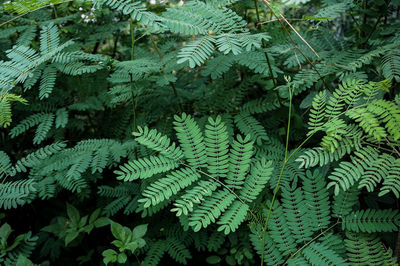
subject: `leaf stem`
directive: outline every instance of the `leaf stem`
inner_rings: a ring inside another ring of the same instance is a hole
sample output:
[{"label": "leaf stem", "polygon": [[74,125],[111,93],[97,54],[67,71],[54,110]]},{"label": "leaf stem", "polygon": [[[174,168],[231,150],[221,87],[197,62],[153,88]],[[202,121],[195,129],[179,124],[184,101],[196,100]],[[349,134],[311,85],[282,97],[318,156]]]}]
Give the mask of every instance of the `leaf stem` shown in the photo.
[{"label": "leaf stem", "polygon": [[[272,211],[273,206],[278,192],[281,179],[285,167],[288,161],[287,157],[288,153],[289,139],[291,122],[292,102],[292,91],[290,91],[289,96],[289,105],[288,122],[286,134],[286,140],[285,149],[284,160],[278,179],[274,192],[272,200],[269,209],[268,213],[267,218],[264,225],[262,235],[262,241],[261,266],[263,266],[264,260],[265,241],[266,235],[266,231],[268,226],[268,222],[270,218]],[[290,90],[290,85],[289,88]]]}]

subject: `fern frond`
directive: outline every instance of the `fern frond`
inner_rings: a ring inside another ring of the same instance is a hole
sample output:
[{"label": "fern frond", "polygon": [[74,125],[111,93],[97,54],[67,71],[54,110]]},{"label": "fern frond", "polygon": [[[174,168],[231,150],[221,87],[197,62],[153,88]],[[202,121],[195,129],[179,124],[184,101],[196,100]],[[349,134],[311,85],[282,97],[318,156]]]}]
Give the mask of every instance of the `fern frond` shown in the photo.
[{"label": "fern frond", "polygon": [[189,226],[191,226],[195,232],[207,227],[209,224],[214,223],[219,216],[229,207],[235,198],[233,194],[226,189],[224,189],[212,193],[212,195],[207,197],[203,202],[196,206],[189,216]]},{"label": "fern frond", "polygon": [[66,147],[66,143],[62,142],[58,142],[51,144],[41,148],[35,152],[31,153],[17,161],[15,165],[15,168],[17,172],[26,172],[27,168],[31,168],[36,166],[48,158],[52,155],[57,153],[61,151]]},{"label": "fern frond", "polygon": [[51,65],[49,65],[44,69],[39,89],[39,98],[41,99],[48,98],[48,97],[51,93],[54,87],[57,73],[57,71],[55,67]]},{"label": "fern frond", "polygon": [[227,130],[225,125],[222,121],[221,116],[217,116],[215,120],[210,117],[208,120],[208,124],[206,124],[204,134],[205,136],[204,141],[206,148],[208,167],[207,166],[208,171],[213,177],[218,178],[224,178],[227,176],[229,163],[228,165],[229,158],[228,153],[229,149],[228,136]]},{"label": "fern frond", "polygon": [[0,208],[7,209],[16,208],[20,205],[24,205],[37,190],[36,187],[36,183],[31,179],[29,180],[23,180],[7,182],[3,184],[0,184]]},{"label": "fern frond", "polygon": [[348,265],[342,257],[341,257],[332,250],[325,246],[324,244],[316,242],[313,242],[305,248],[302,252],[302,253],[311,265]]},{"label": "fern frond", "polygon": [[312,102],[312,108],[310,109],[309,122],[308,121],[309,132],[306,134],[310,135],[317,131],[321,130],[323,125],[324,125],[324,119],[326,115],[325,111],[326,105],[327,94],[326,90],[319,92],[314,98]]},{"label": "fern frond", "polygon": [[173,159],[178,161],[183,157],[183,153],[181,149],[173,142],[171,143],[170,139],[166,136],[162,136],[160,132],[159,134],[156,129],[151,129],[151,130],[147,127],[141,128],[143,127],[138,127],[137,131],[132,134],[136,137],[135,139],[137,142],[147,147],[156,151],[160,152],[160,154],[168,158]]},{"label": "fern frond", "polygon": [[347,231],[346,234],[346,239],[344,240],[346,249],[346,254],[350,263],[360,265],[371,265],[369,264],[378,265],[392,265],[389,263],[384,263],[385,258],[384,253],[385,253],[385,249],[383,244],[376,235],[372,234],[359,233],[355,233]]},{"label": "fern frond", "polygon": [[183,113],[181,117],[175,115],[174,128],[177,133],[178,138],[185,157],[190,165],[196,167],[205,167],[207,164],[206,147],[204,143],[204,139],[202,134],[198,125],[192,117]]},{"label": "fern frond", "polygon": [[385,52],[382,58],[382,68],[383,76],[391,80],[395,79],[398,82],[400,82],[400,50],[398,49],[389,49],[389,50]]},{"label": "fern frond", "polygon": [[251,158],[253,154],[253,141],[250,140],[250,136],[247,136],[243,139],[241,135],[237,135],[237,140],[233,140],[230,151],[229,155],[229,159],[228,174],[225,181],[228,187],[235,189],[240,189],[244,183],[245,177],[249,170],[250,166]]},{"label": "fern frond", "polygon": [[200,66],[210,57],[214,50],[213,42],[213,38],[210,36],[204,36],[192,41],[182,48],[178,55],[179,60],[176,63],[180,64],[188,61],[190,67],[193,68],[197,66]]},{"label": "fern frond", "polygon": [[15,94],[9,93],[5,93],[4,96],[2,91],[0,91],[0,127],[7,127],[11,124],[12,120],[11,106],[11,102],[19,102],[25,104],[28,102],[20,96]]},{"label": "fern frond", "polygon": [[236,115],[234,119],[235,119],[235,123],[241,132],[246,135],[250,135],[251,139],[259,145],[261,145],[263,141],[265,141],[269,139],[264,127],[261,126],[260,122],[255,119],[254,117],[249,114],[245,113],[241,113],[243,114]]},{"label": "fern frond", "polygon": [[148,178],[156,174],[166,172],[175,168],[179,166],[176,161],[165,157],[160,155],[161,156],[151,156],[148,158],[141,158],[137,160],[131,161],[120,166],[120,170],[116,170],[114,173],[118,175],[117,178],[118,180],[131,181],[139,178],[142,179]]},{"label": "fern frond", "polygon": [[342,229],[354,232],[365,232],[369,233],[380,232],[390,232],[397,231],[400,224],[400,214],[398,210],[385,209],[383,210],[367,209],[353,212],[343,217],[342,224]]},{"label": "fern frond", "polygon": [[217,183],[213,181],[208,181],[200,180],[197,185],[190,189],[185,192],[180,199],[176,200],[176,202],[172,204],[176,207],[171,209],[172,212],[177,212],[175,216],[187,215],[193,211],[194,205],[202,202],[206,197],[211,195],[218,187]]},{"label": "fern frond", "polygon": [[240,224],[244,221],[247,215],[247,211],[249,210],[249,206],[237,200],[235,200],[224,213],[221,217],[217,224],[220,224],[219,228],[218,226],[218,231],[222,231],[227,235],[232,232],[235,232],[238,228]]},{"label": "fern frond", "polygon": [[246,178],[244,186],[240,192],[239,196],[245,201],[250,203],[257,198],[258,195],[263,189],[270,179],[274,169],[272,165],[272,161],[268,161],[264,158],[259,161],[252,167],[250,175]]},{"label": "fern frond", "polygon": [[330,208],[329,195],[328,191],[323,188],[327,186],[324,178],[317,169],[313,173],[307,170],[305,178],[303,178],[303,183],[304,197],[308,205],[308,213],[311,217],[311,221],[314,225],[313,231],[318,231],[322,230],[328,226],[330,222]]},{"label": "fern frond", "polygon": [[200,178],[200,174],[198,173],[190,167],[188,167],[172,172],[165,177],[158,180],[145,189],[142,194],[144,198],[139,200],[139,202],[144,204],[144,209],[152,205],[156,205],[163,201],[168,199],[172,196],[176,194],[181,190],[187,187]]},{"label": "fern frond", "polygon": [[383,196],[391,191],[397,198],[400,198],[400,159],[395,159],[397,160],[393,161],[390,167],[387,175],[383,177],[384,180],[380,191],[379,196]]},{"label": "fern frond", "polygon": [[377,151],[372,148],[368,147],[364,149],[354,153],[358,157],[353,157],[353,161],[357,163],[347,162],[345,161],[340,163],[338,167],[334,169],[334,170],[328,177],[331,181],[328,183],[327,188],[334,187],[334,191],[335,195],[338,195],[341,188],[344,192],[357,182],[363,175],[365,170],[378,156]]}]

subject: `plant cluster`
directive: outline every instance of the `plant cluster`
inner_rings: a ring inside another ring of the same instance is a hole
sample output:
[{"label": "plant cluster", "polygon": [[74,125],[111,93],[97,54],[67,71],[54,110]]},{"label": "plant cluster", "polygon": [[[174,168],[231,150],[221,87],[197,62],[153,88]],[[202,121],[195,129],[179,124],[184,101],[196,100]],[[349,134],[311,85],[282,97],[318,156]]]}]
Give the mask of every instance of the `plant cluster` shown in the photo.
[{"label": "plant cluster", "polygon": [[162,265],[191,263],[227,265],[398,265],[400,256],[400,20],[400,0],[285,0],[281,1],[253,0],[134,1],[128,0],[11,0],[0,3],[0,265]]}]

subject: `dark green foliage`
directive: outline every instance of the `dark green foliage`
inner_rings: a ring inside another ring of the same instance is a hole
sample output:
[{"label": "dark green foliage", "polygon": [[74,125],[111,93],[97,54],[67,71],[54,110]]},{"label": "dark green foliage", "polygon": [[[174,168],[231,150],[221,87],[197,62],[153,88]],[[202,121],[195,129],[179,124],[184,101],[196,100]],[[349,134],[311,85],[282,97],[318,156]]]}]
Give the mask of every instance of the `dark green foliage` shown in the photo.
[{"label": "dark green foliage", "polygon": [[15,0],[0,2],[0,210],[0,265],[118,265],[172,265],[177,264],[260,265],[398,265],[400,215],[398,210],[400,194],[400,36],[399,1],[376,1],[292,0],[278,1],[196,0],[190,1],[72,0]]}]

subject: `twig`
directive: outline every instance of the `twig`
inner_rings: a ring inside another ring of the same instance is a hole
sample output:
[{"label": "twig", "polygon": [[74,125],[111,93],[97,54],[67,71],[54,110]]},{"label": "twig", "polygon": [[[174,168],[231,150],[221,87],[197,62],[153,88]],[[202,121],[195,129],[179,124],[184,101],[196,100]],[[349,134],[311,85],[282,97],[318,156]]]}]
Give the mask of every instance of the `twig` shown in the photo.
[{"label": "twig", "polygon": [[306,247],[323,235],[330,230],[340,222],[338,221],[331,226],[325,230],[323,231],[308,242],[305,244],[293,254],[285,261],[284,265],[286,265],[290,259],[294,257],[301,251]]},{"label": "twig", "polygon": [[[301,49],[299,49],[296,43],[291,36],[291,35],[288,31],[285,26],[279,18],[283,18],[283,15],[278,16],[274,11],[269,2],[270,1],[264,0],[263,0],[264,2],[271,11],[271,15],[273,14],[278,20],[280,23],[285,32],[288,36],[290,40],[294,45],[294,48],[296,48],[308,62],[316,72],[320,79],[323,83],[325,87],[328,87],[323,78],[314,64],[303,52]],[[286,20],[286,23],[290,23]],[[304,40],[305,41],[303,37],[302,40]],[[297,32],[296,33],[299,35]],[[319,58],[318,54],[317,55]]]},{"label": "twig", "polygon": [[[388,145],[391,146],[394,152],[400,157],[400,153],[394,146]],[[390,143],[390,142],[387,138],[386,136],[385,139],[386,140],[389,145]]]},{"label": "twig", "polygon": [[[260,22],[256,25],[258,26],[259,25],[267,24],[268,23],[275,22],[281,19],[279,18],[275,19],[269,20],[268,21]],[[299,19],[293,18],[295,19],[286,19],[289,21],[303,21],[307,19]]]},{"label": "twig", "polygon": [[[289,26],[296,34],[308,47],[319,59],[321,57],[318,54],[311,46],[298,32],[288,21],[281,13],[280,15],[281,17]],[[265,1],[267,0],[263,0]]]},{"label": "twig", "polygon": [[[273,197],[271,202],[270,205],[268,213],[267,218],[264,224],[262,234],[262,241],[261,266],[263,266],[264,260],[265,241],[267,228],[268,228],[268,224],[272,211],[273,206],[278,192],[279,191],[279,187],[283,173],[284,170],[289,160],[287,157],[288,153],[289,139],[290,130],[291,122],[292,100],[292,93],[293,92],[289,91],[289,104],[288,123],[286,133],[286,141],[285,148],[284,161],[282,165],[281,169],[276,186],[275,187]],[[290,86],[289,89],[290,91]]]}]

